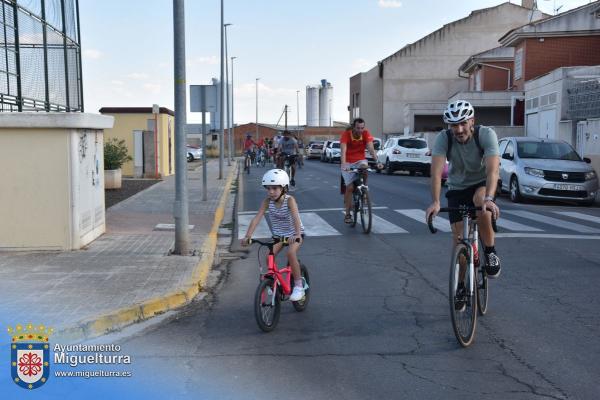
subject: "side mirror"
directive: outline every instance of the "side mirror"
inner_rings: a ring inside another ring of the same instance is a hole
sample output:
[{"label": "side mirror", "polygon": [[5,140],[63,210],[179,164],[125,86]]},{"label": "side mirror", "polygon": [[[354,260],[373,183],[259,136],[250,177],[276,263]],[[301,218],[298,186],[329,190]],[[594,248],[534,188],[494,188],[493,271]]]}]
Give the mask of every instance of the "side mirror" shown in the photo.
[{"label": "side mirror", "polygon": [[584,156],[583,161],[589,164],[591,163],[591,159],[586,157],[585,158]]},{"label": "side mirror", "polygon": [[502,159],[508,160],[512,160],[515,158],[508,153],[505,153],[502,155]]}]

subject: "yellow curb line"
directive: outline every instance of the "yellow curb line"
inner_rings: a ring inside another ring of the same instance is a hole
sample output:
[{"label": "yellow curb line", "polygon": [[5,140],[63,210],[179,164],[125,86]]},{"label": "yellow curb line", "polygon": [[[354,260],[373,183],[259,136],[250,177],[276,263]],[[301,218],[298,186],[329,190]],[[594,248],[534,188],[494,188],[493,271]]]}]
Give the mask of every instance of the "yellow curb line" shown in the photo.
[{"label": "yellow curb line", "polygon": [[58,333],[62,340],[79,340],[92,338],[140,321],[148,319],[154,316],[180,307],[190,302],[202,289],[213,264],[219,227],[224,216],[225,207],[231,188],[232,181],[238,169],[237,161],[230,172],[224,187],[224,191],[216,210],[212,227],[202,246],[200,253],[201,260],[195,268],[190,279],[185,282],[182,289],[163,296],[151,299],[141,304],[119,310],[113,313],[80,323],[75,327],[66,328]]}]

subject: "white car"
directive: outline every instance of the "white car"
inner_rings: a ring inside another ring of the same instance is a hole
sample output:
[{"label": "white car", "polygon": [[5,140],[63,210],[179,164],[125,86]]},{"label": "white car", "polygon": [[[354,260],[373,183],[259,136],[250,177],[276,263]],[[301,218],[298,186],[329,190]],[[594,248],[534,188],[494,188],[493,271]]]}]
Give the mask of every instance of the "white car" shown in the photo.
[{"label": "white car", "polygon": [[187,145],[187,161],[190,162],[201,159],[202,157],[202,148],[197,147],[195,146]]},{"label": "white car", "polygon": [[392,174],[396,171],[408,171],[412,176],[416,172],[420,172],[426,176],[430,176],[431,158],[431,152],[425,139],[417,137],[392,137],[387,140],[381,150],[377,152],[377,159],[379,163],[384,164],[387,174]]},{"label": "white car", "polygon": [[[377,163],[371,156],[371,155],[367,148],[365,148],[365,158],[367,161],[370,168],[375,168]],[[373,144],[376,155],[381,148],[382,140],[374,137],[373,140]]]},{"label": "white car", "polygon": [[325,150],[325,161],[332,163],[336,161],[341,161],[341,148],[340,141],[332,141],[327,147]]},{"label": "white car", "polygon": [[323,142],[314,142],[309,145],[306,153],[307,155],[307,159],[316,158],[320,158],[323,151]]}]

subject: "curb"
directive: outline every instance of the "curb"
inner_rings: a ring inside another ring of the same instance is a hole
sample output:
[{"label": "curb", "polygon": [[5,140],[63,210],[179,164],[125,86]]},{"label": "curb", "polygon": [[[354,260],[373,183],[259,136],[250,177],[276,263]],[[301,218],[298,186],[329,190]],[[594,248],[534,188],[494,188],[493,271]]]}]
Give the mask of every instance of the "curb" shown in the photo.
[{"label": "curb", "polygon": [[189,303],[201,292],[205,285],[214,260],[217,243],[218,230],[224,216],[225,207],[231,188],[232,182],[238,170],[237,162],[229,172],[219,204],[214,214],[213,225],[201,247],[200,252],[203,256],[195,268],[190,279],[185,282],[180,289],[164,296],[154,298],[139,304],[124,308],[104,315],[79,322],[76,326],[68,327],[56,333],[62,340],[81,341],[94,338],[155,316],[176,309]]}]

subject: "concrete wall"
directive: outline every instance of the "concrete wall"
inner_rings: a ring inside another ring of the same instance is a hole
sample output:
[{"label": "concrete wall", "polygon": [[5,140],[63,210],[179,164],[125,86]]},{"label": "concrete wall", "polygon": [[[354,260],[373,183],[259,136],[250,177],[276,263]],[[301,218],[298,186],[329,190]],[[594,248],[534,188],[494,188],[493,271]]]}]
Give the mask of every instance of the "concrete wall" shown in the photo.
[{"label": "concrete wall", "polygon": [[412,132],[414,128],[414,119],[402,112],[408,103],[446,103],[451,94],[468,89],[468,79],[458,78],[458,69],[470,56],[498,46],[498,39],[508,31],[529,22],[530,10],[506,2],[496,7],[475,11],[465,18],[447,25],[417,42],[404,48],[397,53],[384,60],[383,105],[383,133],[404,132],[406,127]]},{"label": "concrete wall", "polygon": [[583,127],[583,139],[582,146],[584,150],[581,156],[590,158],[592,167],[598,174],[600,171],[600,118],[596,118],[594,119],[590,119],[580,123]]},{"label": "concrete wall", "polygon": [[112,127],[112,119],[90,114],[68,113],[0,113],[0,177],[3,187],[0,191],[0,250],[68,250],[81,248],[102,234],[105,230],[104,201],[103,141],[102,128]]},{"label": "concrete wall", "polygon": [[365,73],[361,73],[360,90],[360,98],[359,103],[360,111],[359,116],[365,120],[366,126],[374,136],[381,137],[383,130],[383,79],[379,77],[379,65]]}]

